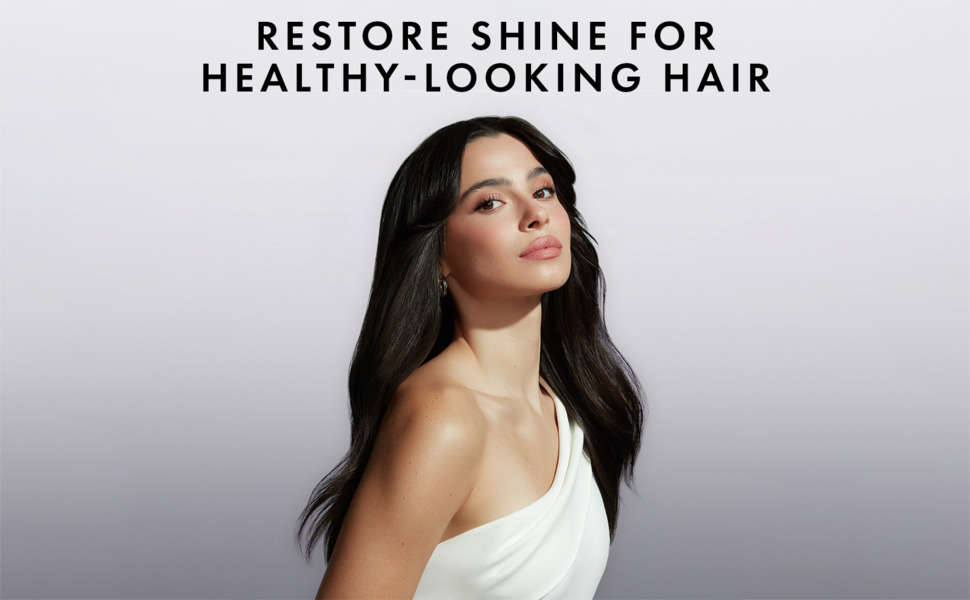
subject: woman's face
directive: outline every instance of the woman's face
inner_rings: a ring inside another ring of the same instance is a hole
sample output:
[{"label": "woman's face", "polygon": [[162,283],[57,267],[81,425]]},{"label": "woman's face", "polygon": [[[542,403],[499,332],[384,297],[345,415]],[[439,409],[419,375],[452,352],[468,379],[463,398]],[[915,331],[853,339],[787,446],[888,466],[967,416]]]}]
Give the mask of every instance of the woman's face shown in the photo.
[{"label": "woman's face", "polygon": [[561,287],[568,279],[571,263],[569,217],[558,199],[551,176],[521,141],[506,134],[476,139],[467,145],[462,158],[459,202],[445,224],[445,249],[442,261],[442,275],[448,278],[450,289],[478,297],[522,297],[538,295]]}]

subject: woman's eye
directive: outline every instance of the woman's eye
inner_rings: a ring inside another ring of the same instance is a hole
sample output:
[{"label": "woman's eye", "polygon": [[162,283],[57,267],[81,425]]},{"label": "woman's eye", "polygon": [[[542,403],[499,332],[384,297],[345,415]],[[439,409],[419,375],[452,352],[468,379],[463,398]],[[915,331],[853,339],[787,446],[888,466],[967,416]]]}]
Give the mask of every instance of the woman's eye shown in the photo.
[{"label": "woman's eye", "polygon": [[476,211],[490,212],[498,208],[501,203],[501,201],[496,198],[488,198],[479,203],[476,207]]},{"label": "woman's eye", "polygon": [[535,192],[534,197],[541,199],[546,199],[554,197],[556,193],[555,189],[551,187],[545,187]]}]

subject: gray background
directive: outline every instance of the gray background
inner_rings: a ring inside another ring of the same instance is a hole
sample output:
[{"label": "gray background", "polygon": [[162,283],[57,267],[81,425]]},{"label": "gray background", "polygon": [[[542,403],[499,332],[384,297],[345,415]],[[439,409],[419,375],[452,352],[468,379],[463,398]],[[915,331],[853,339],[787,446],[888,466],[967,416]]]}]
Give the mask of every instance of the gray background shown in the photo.
[{"label": "gray background", "polygon": [[[480,114],[517,114],[531,120],[563,148],[577,166],[579,204],[598,240],[608,285],[607,320],[615,339],[642,378],[651,411],[634,491],[624,492],[620,523],[600,597],[968,597],[968,244],[970,240],[970,9],[958,2],[601,3],[360,3],[268,2],[4,2],[2,9],[2,592],[3,597],[306,597],[316,591],[324,561],[303,564],[292,542],[295,519],[315,482],[343,455],[348,437],[344,379],[367,297],[381,200],[396,166],[423,137],[442,124]],[[417,72],[424,63],[638,62],[645,80],[634,93],[421,93],[202,94],[202,62],[401,62]],[[448,21],[450,52],[256,52],[257,20]],[[606,52],[472,53],[469,27],[478,20],[605,20]],[[658,74],[666,62],[717,65],[725,76],[733,62],[768,64],[771,94],[663,93]],[[716,52],[624,50],[630,20],[711,21]]]}]

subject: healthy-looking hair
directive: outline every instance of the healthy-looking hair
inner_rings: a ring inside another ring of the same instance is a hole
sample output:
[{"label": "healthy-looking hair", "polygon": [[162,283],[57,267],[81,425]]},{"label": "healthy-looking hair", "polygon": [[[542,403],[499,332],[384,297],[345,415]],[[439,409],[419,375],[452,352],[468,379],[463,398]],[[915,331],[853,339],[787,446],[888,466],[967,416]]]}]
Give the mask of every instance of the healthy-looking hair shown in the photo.
[{"label": "healthy-looking hair", "polygon": [[575,172],[564,154],[530,123],[515,117],[481,117],[448,125],[425,139],[403,163],[392,180],[382,210],[374,272],[369,301],[348,376],[351,419],[351,447],[337,466],[317,485],[299,519],[298,536],[308,561],[317,542],[324,536],[327,561],[331,557],[339,532],[372,450],[381,421],[397,388],[412,372],[442,351],[453,340],[456,311],[451,296],[438,297],[439,265],[444,246],[444,223],[458,203],[462,155],[468,143],[478,138],[506,134],[524,143],[553,179],[558,199],[568,214],[571,227],[571,271],[566,284],[542,296],[540,373],[584,431],[585,445],[606,509],[611,535],[615,534],[621,478],[631,483],[633,467],[639,448],[642,422],[641,392],[634,372],[610,340],[602,315],[605,287],[593,241],[575,204]]}]

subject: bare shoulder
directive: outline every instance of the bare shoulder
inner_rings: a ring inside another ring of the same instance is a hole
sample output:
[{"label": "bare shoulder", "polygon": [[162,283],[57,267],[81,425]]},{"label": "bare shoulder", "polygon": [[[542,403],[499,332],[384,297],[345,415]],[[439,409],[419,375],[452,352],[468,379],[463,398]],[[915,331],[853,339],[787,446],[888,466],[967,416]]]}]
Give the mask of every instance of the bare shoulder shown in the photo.
[{"label": "bare shoulder", "polygon": [[[486,423],[473,392],[456,382],[440,376],[433,372],[419,370],[399,386],[391,401],[381,426],[378,452],[389,450],[395,454],[416,454],[439,467],[453,467],[466,471],[480,458],[485,439]],[[456,464],[445,465],[441,462],[451,462]]]},{"label": "bare shoulder", "polygon": [[396,390],[380,426],[376,442],[344,522],[320,592],[322,597],[391,597],[412,595],[430,556],[454,517],[465,503],[479,479],[485,435],[484,421],[471,392],[455,382],[420,369]]}]

